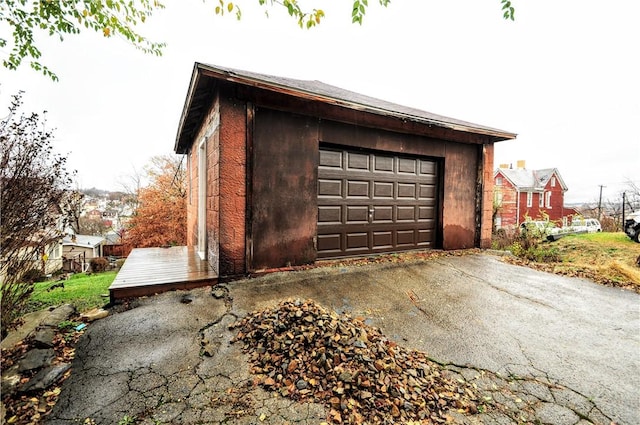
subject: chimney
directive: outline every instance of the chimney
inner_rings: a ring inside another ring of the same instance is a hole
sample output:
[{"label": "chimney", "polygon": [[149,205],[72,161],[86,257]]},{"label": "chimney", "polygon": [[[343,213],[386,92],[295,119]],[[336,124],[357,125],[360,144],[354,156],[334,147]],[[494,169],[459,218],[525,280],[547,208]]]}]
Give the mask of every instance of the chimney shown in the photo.
[{"label": "chimney", "polygon": [[517,163],[517,169],[525,169],[526,167],[525,168],[526,161],[524,160],[518,160]]},{"label": "chimney", "polygon": [[500,164],[499,167],[501,169],[505,169],[509,168],[509,164]]}]

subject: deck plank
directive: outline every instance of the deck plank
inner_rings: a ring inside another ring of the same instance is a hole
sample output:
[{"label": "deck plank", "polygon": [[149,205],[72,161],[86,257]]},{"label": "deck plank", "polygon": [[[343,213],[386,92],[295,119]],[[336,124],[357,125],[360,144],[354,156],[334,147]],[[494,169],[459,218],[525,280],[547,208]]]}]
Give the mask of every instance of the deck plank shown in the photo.
[{"label": "deck plank", "polygon": [[200,286],[214,285],[218,277],[210,266],[208,262],[200,259],[194,248],[183,246],[165,248],[137,248],[132,250],[109,289],[112,304],[118,299],[139,296],[149,295],[170,290],[181,289],[190,289]]}]

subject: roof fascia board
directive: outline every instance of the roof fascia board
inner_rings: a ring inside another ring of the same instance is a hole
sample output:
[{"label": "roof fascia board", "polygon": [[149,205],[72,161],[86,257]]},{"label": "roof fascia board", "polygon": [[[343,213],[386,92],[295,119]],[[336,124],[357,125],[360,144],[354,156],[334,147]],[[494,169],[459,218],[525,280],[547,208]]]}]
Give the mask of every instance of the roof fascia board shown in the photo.
[{"label": "roof fascia board", "polygon": [[178,152],[180,141],[180,137],[183,131],[186,118],[190,109],[195,92],[197,86],[200,78],[200,74],[199,69],[200,64],[196,63],[194,66],[187,94],[179,122],[178,128],[175,141],[174,147],[174,151]]},{"label": "roof fascia board", "polygon": [[494,178],[496,177],[498,173],[501,174],[503,178],[507,179],[516,190],[519,190],[519,186],[506,174],[501,171],[501,169],[498,169],[495,174]]},{"label": "roof fascia board", "polygon": [[560,182],[563,191],[567,191],[568,189],[557,168],[554,168],[553,170],[553,174],[551,174],[556,176],[556,177]]}]

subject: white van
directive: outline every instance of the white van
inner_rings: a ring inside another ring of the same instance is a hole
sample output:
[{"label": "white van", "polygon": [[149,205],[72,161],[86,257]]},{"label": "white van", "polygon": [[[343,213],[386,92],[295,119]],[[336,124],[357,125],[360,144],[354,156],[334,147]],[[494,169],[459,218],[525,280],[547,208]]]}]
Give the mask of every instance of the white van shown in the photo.
[{"label": "white van", "polygon": [[574,218],[570,227],[576,232],[583,231],[590,233],[601,232],[602,230],[600,222],[596,219],[590,218],[585,219],[579,218]]}]

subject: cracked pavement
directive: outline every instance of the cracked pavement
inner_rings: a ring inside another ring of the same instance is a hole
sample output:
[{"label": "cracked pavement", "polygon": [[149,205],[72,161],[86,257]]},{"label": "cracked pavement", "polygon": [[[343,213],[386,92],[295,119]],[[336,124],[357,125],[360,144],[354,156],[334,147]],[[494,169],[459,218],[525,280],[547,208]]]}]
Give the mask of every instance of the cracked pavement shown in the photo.
[{"label": "cracked pavement", "polygon": [[254,424],[318,424],[326,420],[327,410],[320,404],[294,402],[254,386],[246,356],[238,344],[230,344],[229,325],[253,310],[271,307],[286,298],[311,299],[338,312],[361,317],[401,345],[425,352],[442,365],[451,379],[469,383],[478,389],[488,410],[472,416],[451,413],[457,424],[515,424],[519,423],[564,424],[640,424],[640,295],[628,291],[600,286],[586,280],[557,276],[505,263],[491,254],[474,254],[403,263],[320,267],[311,270],[272,274],[201,289],[166,293],[133,301],[133,307],[91,324],[78,344],[70,378],[64,382],[59,400],[46,424],[94,423],[113,424],[129,419],[144,424],[204,424],[213,423]]}]

